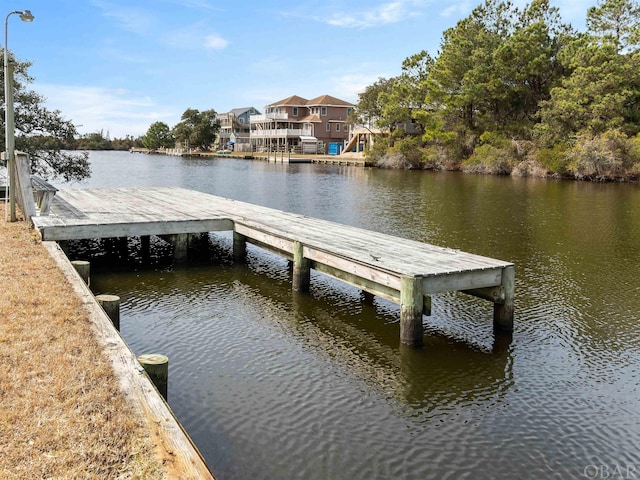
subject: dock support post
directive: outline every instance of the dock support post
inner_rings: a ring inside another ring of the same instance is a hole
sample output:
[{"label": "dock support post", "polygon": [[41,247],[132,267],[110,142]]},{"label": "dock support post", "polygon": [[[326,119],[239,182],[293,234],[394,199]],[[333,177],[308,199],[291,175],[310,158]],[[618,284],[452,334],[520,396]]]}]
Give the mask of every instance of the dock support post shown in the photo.
[{"label": "dock support post", "polygon": [[310,264],[309,260],[304,258],[303,253],[303,244],[295,240],[293,250],[293,254],[294,258],[293,263],[293,274],[292,285],[294,291],[304,292],[309,290],[310,282]]},{"label": "dock support post", "polygon": [[245,261],[246,257],[247,247],[246,236],[233,231],[233,258],[234,262],[241,262]]},{"label": "dock support post", "polygon": [[515,277],[514,266],[509,266],[502,269],[502,286],[504,290],[504,301],[500,303],[494,303],[494,331],[509,332],[513,331],[514,307]]},{"label": "dock support post", "polygon": [[82,260],[75,260],[71,262],[71,263],[80,276],[88,286],[90,282],[90,262]]},{"label": "dock support post", "polygon": [[188,246],[189,234],[174,234],[168,235],[168,239],[173,247],[174,257],[177,262],[183,262],[187,260],[188,256]]},{"label": "dock support post", "polygon": [[143,354],[138,357],[139,362],[158,390],[165,400],[167,400],[168,380],[168,368],[169,360],[167,356],[159,354]]},{"label": "dock support post", "polygon": [[401,301],[400,308],[400,342],[404,344],[419,347],[423,345],[423,338],[424,332],[422,322],[424,299],[424,295],[422,277],[416,277],[402,276],[401,283],[400,297]]},{"label": "dock support post", "polygon": [[150,259],[150,237],[149,235],[145,235],[140,237],[141,247],[141,256],[144,263],[148,263]]},{"label": "dock support post", "polygon": [[369,305],[373,305],[375,296],[374,294],[364,290],[361,291],[364,303],[368,304]]},{"label": "dock support post", "polygon": [[120,331],[120,297],[114,295],[102,294],[95,297],[97,301],[111,320],[116,330]]},{"label": "dock support post", "polygon": [[117,239],[118,251],[120,258],[125,259],[128,257],[128,237],[118,237]]}]

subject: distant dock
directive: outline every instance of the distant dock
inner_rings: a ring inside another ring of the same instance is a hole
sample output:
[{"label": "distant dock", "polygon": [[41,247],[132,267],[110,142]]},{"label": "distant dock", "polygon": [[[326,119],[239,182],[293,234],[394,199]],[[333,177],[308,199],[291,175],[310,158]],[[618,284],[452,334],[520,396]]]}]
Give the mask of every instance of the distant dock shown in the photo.
[{"label": "distant dock", "polygon": [[303,164],[312,163],[351,166],[362,167],[375,165],[371,162],[367,161],[362,154],[356,155],[349,152],[338,155],[320,154],[304,154],[277,152],[235,152],[230,150],[208,151],[207,152],[182,149],[175,149],[151,150],[144,148],[130,148],[129,153],[159,154],[164,155],[185,157],[208,158],[229,158],[249,160],[257,160],[266,161],[274,163],[297,164]]},{"label": "distant dock", "polygon": [[190,234],[218,231],[233,231],[233,260],[241,262],[246,254],[246,244],[251,243],[283,256],[293,262],[292,286],[295,291],[308,291],[312,269],[359,288],[369,295],[379,296],[400,305],[400,338],[402,343],[417,346],[423,343],[423,315],[431,312],[431,295],[442,292],[459,291],[488,300],[494,304],[493,319],[496,330],[512,331],[513,325],[514,268],[512,263],[286,212],[228,199],[182,188],[118,188],[114,189],[68,189],[59,191],[51,203],[51,215],[32,217],[33,223],[43,240],[63,240],[138,236],[147,240],[150,235],[162,236],[173,244],[176,257],[186,258]]}]

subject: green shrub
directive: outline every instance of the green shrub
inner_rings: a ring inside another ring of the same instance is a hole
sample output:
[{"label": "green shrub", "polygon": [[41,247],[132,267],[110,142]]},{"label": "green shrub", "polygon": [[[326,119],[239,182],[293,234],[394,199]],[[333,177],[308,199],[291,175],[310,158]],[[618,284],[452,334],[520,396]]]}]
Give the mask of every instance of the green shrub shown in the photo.
[{"label": "green shrub", "polygon": [[365,158],[369,161],[373,162],[377,162],[381,160],[387,153],[389,146],[389,139],[386,137],[376,136],[373,145],[368,146],[365,152]]},{"label": "green shrub", "polygon": [[603,181],[624,178],[628,175],[638,159],[635,151],[636,141],[629,138],[618,129],[607,131],[599,135],[593,135],[587,132],[580,134],[576,139],[575,145],[567,152],[569,162],[568,169],[577,179],[586,179]]},{"label": "green shrub", "polygon": [[500,133],[491,131],[487,131],[479,136],[479,145],[475,146],[472,154],[469,158],[462,162],[462,167],[463,171],[478,173],[483,173],[499,175],[507,175],[511,173],[515,160],[515,152],[513,142],[504,135]]},{"label": "green shrub", "polygon": [[508,149],[510,145],[510,141],[507,137],[502,134],[495,132],[486,131],[479,136],[480,145],[491,145],[500,149]]},{"label": "green shrub", "polygon": [[422,148],[422,139],[418,136],[407,136],[402,138],[397,139],[394,144],[389,153],[394,154],[399,154],[405,158],[407,163],[413,168],[421,167],[424,162],[424,152]]},{"label": "green shrub", "polygon": [[540,164],[549,171],[555,174],[562,175],[566,175],[568,172],[568,168],[570,160],[567,154],[568,147],[563,144],[559,144],[551,148],[544,148],[539,151],[537,158]]},{"label": "green shrub", "polygon": [[456,159],[455,150],[449,147],[438,145],[428,145],[422,149],[423,153],[424,169],[441,170],[458,170],[460,167],[460,162]]}]

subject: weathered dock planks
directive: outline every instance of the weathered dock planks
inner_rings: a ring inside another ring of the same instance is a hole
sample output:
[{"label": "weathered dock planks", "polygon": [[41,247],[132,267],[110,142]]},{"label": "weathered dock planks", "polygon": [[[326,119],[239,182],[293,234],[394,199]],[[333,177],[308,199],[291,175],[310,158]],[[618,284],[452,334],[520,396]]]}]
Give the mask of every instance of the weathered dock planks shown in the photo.
[{"label": "weathered dock planks", "polygon": [[293,287],[297,290],[308,290],[311,268],[401,305],[400,337],[403,343],[421,346],[423,339],[422,314],[430,314],[430,294],[451,291],[460,291],[494,302],[494,328],[510,331],[513,327],[514,267],[512,263],[326,221],[215,196],[187,189],[159,188],[78,189],[60,190],[54,199],[49,216],[33,217],[33,221],[43,240],[59,240],[156,235],[183,236],[188,234],[215,231],[234,231],[234,258],[239,261],[246,252],[246,241],[276,252],[293,261]]}]

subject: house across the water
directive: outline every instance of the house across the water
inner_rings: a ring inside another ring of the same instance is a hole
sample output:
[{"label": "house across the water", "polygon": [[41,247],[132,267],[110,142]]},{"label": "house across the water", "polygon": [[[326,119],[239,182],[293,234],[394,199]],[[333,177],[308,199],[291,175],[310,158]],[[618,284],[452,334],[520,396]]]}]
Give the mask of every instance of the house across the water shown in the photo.
[{"label": "house across the water", "polygon": [[340,153],[349,137],[347,122],[348,117],[355,105],[326,94],[310,100],[294,95],[266,106],[264,114],[250,115],[250,139],[252,151],[259,151],[307,153]]},{"label": "house across the water", "polygon": [[220,125],[220,129],[218,133],[219,143],[218,148],[222,150],[228,149],[243,152],[251,152],[250,137],[250,117],[253,115],[259,115],[260,111],[253,107],[245,107],[243,108],[235,108],[228,112],[216,115]]}]

